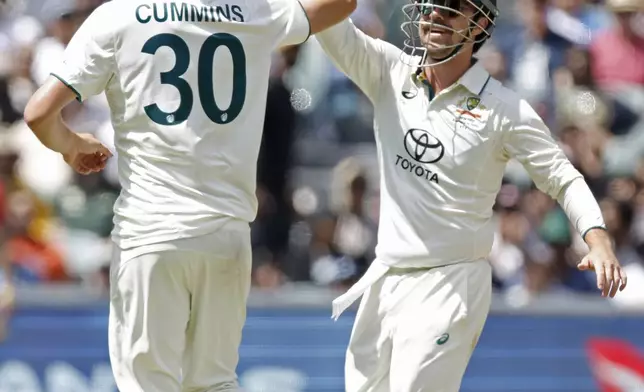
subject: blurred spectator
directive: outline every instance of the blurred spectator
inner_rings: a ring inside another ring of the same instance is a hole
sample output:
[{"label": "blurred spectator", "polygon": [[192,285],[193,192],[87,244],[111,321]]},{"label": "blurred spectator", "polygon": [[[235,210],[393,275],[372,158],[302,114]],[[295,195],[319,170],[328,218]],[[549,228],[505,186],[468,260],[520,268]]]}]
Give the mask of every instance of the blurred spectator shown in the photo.
[{"label": "blurred spectator", "polygon": [[479,52],[478,56],[484,66],[491,76],[502,82],[506,82],[508,77],[508,65],[504,56],[494,45],[486,45]]},{"label": "blurred spectator", "polygon": [[521,247],[529,228],[529,221],[519,211],[516,204],[519,200],[519,190],[511,185],[506,185],[502,190],[501,205],[496,215],[499,227],[489,259],[492,264],[495,287],[499,289],[506,290],[516,286],[522,286],[526,259]]},{"label": "blurred spectator", "polygon": [[113,206],[116,201],[118,194],[105,180],[99,173],[85,176],[76,174],[74,185],[67,187],[54,199],[53,206],[60,226],[57,240],[65,258],[67,271],[75,276],[92,279],[95,273],[103,266],[108,266],[111,258],[111,248],[110,235],[112,230]]},{"label": "blurred spectator", "polygon": [[564,64],[566,51],[573,45],[571,41],[552,31],[548,24],[547,18],[548,12],[548,2],[544,0],[517,0],[516,5],[522,24],[514,27],[509,36],[495,36],[493,41],[507,60],[511,85],[519,94],[533,105],[537,111],[548,123],[552,123],[554,115],[553,111],[554,107],[552,85],[552,78],[556,70]]},{"label": "blurred spectator", "polygon": [[564,65],[553,75],[556,87],[557,113],[557,119],[560,125],[597,126],[608,129],[612,129],[612,101],[598,92],[591,74],[591,66],[589,53],[585,50],[575,46],[566,52]]},{"label": "blurred spectator", "polygon": [[375,256],[374,251],[377,234],[377,228],[376,223],[372,221],[366,212],[367,196],[369,189],[369,185],[367,173],[360,163],[355,158],[349,158],[340,162],[334,169],[331,190],[332,194],[331,209],[336,217],[336,224],[333,242],[339,252],[354,259],[358,275],[364,273]]},{"label": "blurred spectator", "polygon": [[30,77],[29,67],[31,63],[32,45],[42,36],[42,28],[36,18],[21,13],[20,1],[6,0],[0,3],[0,123],[12,123],[20,118],[27,100],[33,92],[33,84]]},{"label": "blurred spectator", "polygon": [[[32,191],[40,198],[50,201],[66,187],[71,183],[73,174],[60,155],[44,147],[23,121],[19,121],[5,131],[5,140],[17,151],[18,155],[14,174],[19,182]],[[63,112],[63,119],[69,120],[68,114],[73,110]],[[43,176],[43,168],[47,168],[47,175]]]},{"label": "blurred spectator", "polygon": [[253,256],[253,267],[252,282],[254,286],[260,289],[267,290],[279,289],[281,287],[285,284],[287,279],[286,276],[278,264],[273,258],[271,252],[261,248],[255,248]]},{"label": "blurred spectator", "polygon": [[12,264],[14,279],[21,283],[31,283],[60,282],[69,280],[64,265],[64,261],[59,251],[47,240],[45,235],[42,231],[38,231],[34,224],[35,210],[35,199],[28,191],[19,191],[9,195],[7,203],[6,234],[7,241],[6,246],[7,256]]},{"label": "blurred spectator", "polygon": [[572,42],[578,45],[588,45],[595,34],[607,28],[610,24],[610,18],[606,11],[601,8],[589,3],[585,0],[553,0],[547,18],[549,28],[554,32]]},{"label": "blurred spectator", "polygon": [[313,240],[310,247],[311,277],[316,283],[342,287],[349,285],[364,273],[375,256],[374,253],[377,229],[366,213],[366,197],[369,187],[366,173],[358,161],[354,158],[347,158],[339,163],[333,171],[331,189],[332,196],[329,214],[321,214],[315,222],[313,232]]},{"label": "blurred spectator", "polygon": [[357,279],[357,270],[355,260],[341,253],[334,242],[337,222],[335,216],[328,214],[321,214],[315,220],[313,224],[313,235],[309,250],[310,270],[311,280],[318,285],[328,286],[340,289],[347,288]]},{"label": "blurred spectator", "polygon": [[296,112],[291,102],[291,96],[292,92],[287,81],[290,71],[297,63],[300,47],[294,46],[283,49],[280,53],[276,68],[269,84],[263,136],[258,161],[257,185],[258,199],[260,203],[258,215],[253,228],[253,234],[255,246],[264,246],[279,259],[286,252],[289,231],[292,218],[288,177],[288,173],[291,166],[293,145],[295,140]]},{"label": "blurred spectator", "polygon": [[86,2],[81,2],[77,0],[44,0],[40,14],[48,36],[44,38],[34,47],[34,57],[31,68],[32,77],[37,85],[42,85],[50,75],[52,64],[62,61],[64,50],[76,31],[91,11]]},{"label": "blurred spectator", "polygon": [[644,3],[640,0],[607,0],[607,5],[615,18],[616,24],[613,28],[600,34],[595,40],[591,46],[593,76],[597,84],[602,88],[608,90],[613,90],[624,84],[644,86],[644,35],[641,28],[637,28],[637,24],[642,22],[641,15],[644,11]]}]

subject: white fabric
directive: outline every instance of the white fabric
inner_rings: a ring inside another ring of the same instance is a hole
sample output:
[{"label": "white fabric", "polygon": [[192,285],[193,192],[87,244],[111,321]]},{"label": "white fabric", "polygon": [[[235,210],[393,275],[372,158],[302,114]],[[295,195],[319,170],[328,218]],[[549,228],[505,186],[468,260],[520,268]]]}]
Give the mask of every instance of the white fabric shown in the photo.
[{"label": "white fabric", "polygon": [[238,351],[246,315],[246,304],[251,282],[251,253],[249,228],[223,230],[215,237],[211,235],[206,246],[219,250],[210,252],[177,249],[145,254],[132,259],[124,259],[120,251],[116,251],[112,260],[109,329],[109,349],[111,363],[118,389],[122,391],[137,392],[162,391],[166,392],[195,391],[238,391],[235,371],[238,361]]},{"label": "white fabric", "polygon": [[492,210],[508,161],[513,158],[522,164],[540,189],[554,198],[573,180],[582,177],[568,160],[539,117],[526,101],[490,77],[480,64],[475,65],[453,86],[441,92],[430,102],[425,87],[411,76],[414,70],[404,63],[420,62],[420,58],[401,60],[406,54],[391,44],[368,37],[357,29],[349,20],[317,35],[318,41],[337,67],[351,78],[366,94],[374,104],[376,137],[381,184],[380,222],[376,257],[387,265],[403,267],[430,267],[486,258],[491,250],[496,225],[492,218]]},{"label": "white fabric", "polygon": [[337,320],[341,314],[359,298],[374,284],[384,276],[389,271],[389,267],[377,260],[375,260],[366,272],[356,284],[355,284],[344,294],[333,301],[332,308],[332,319]]},{"label": "white fabric", "polygon": [[392,270],[370,287],[364,296],[357,314],[348,349],[345,367],[345,392],[458,392],[463,375],[488,315],[491,301],[491,267],[485,259],[479,261],[412,272]]},{"label": "white fabric", "polygon": [[576,229],[579,234],[583,236],[586,232],[592,228],[601,227],[605,227],[605,225],[601,210],[591,190],[583,179],[576,179],[564,189],[562,193],[557,199],[560,205]]},{"label": "white fabric", "polygon": [[[300,43],[308,37],[309,23],[300,4],[293,0],[214,1],[188,0],[177,2],[130,0],[114,0],[99,7],[85,22],[75,35],[66,49],[63,62],[53,73],[76,91],[82,100],[105,91],[110,106],[122,193],[115,205],[115,227],[113,238],[122,250],[211,233],[220,228],[222,215],[250,222],[255,219],[257,208],[255,192],[257,159],[264,119],[271,55],[276,46]],[[238,97],[239,116],[233,118],[232,97]],[[181,123],[177,109],[186,108],[187,119]],[[158,110],[154,122],[150,111],[154,104]],[[216,105],[221,111],[213,114]]]}]

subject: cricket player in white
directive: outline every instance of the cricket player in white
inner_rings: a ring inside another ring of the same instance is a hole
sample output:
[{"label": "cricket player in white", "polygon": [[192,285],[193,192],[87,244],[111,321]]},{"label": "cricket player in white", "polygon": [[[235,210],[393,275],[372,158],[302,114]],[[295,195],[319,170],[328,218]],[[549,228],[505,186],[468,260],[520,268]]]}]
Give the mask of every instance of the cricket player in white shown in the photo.
[{"label": "cricket player in white", "polygon": [[491,267],[486,259],[492,247],[494,231],[492,209],[508,160],[514,158],[523,164],[540,190],[557,199],[590,248],[590,253],[579,265],[579,269],[595,269],[597,283],[604,296],[613,296],[626,285],[626,277],[614,255],[598,205],[581,175],[566,158],[542,121],[528,103],[493,79],[472,56],[491,34],[498,11],[495,0],[425,0],[410,2],[403,7],[407,20],[402,26],[408,37],[405,51],[363,34],[348,20],[316,36],[318,40],[335,65],[357,84],[372,101],[375,113],[375,130],[381,180],[380,223],[376,259],[361,280],[333,303],[335,319],[356,299],[362,297],[348,348],[345,367],[347,392],[456,392],[489,312],[491,297]]},{"label": "cricket player in white", "polygon": [[357,6],[354,0],[243,0],[114,0],[99,7],[84,23],[65,50],[64,63],[52,70],[52,76],[30,101],[24,119],[44,145],[60,154],[80,174],[101,171],[112,153],[89,134],[74,134],[61,119],[60,110],[75,98],[80,101],[105,91],[111,110],[122,192],[115,206],[115,228],[112,236],[117,248],[112,261],[109,333],[109,351],[117,386],[122,392],[237,391],[236,366],[250,283],[251,258],[249,223],[255,218],[257,206],[255,191],[257,158],[262,132],[272,51],[278,47],[303,43],[311,35],[345,19]]}]

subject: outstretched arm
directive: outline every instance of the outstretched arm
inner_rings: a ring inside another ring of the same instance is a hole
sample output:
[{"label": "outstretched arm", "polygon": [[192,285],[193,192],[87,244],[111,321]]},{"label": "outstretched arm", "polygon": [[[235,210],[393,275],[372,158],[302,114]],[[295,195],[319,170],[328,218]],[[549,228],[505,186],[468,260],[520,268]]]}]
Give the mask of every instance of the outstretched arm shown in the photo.
[{"label": "outstretched arm", "polygon": [[614,297],[618,290],[623,290],[627,282],[627,277],[615,255],[610,237],[606,231],[600,207],[582,176],[572,165],[556,142],[552,138],[547,127],[526,101],[519,102],[517,118],[513,119],[505,137],[504,147],[509,156],[515,158],[524,166],[539,189],[557,200],[571,222],[590,248],[590,252],[578,265],[579,270],[595,270],[597,277],[597,286],[604,296]]}]

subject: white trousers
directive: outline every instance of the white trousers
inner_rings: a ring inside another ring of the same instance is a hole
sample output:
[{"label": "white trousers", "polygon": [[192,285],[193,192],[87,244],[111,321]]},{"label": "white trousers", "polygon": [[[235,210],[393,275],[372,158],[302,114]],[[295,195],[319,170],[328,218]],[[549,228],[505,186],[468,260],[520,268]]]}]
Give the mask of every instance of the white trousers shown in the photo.
[{"label": "white trousers", "polygon": [[109,327],[109,349],[111,363],[117,386],[121,392],[195,392],[238,391],[236,369],[238,362],[238,350],[246,317],[246,303],[250,288],[251,272],[251,252],[248,232],[223,231],[210,239],[208,246],[221,246],[220,253],[188,250],[169,250],[147,253],[121,263],[119,251],[113,259],[111,275],[111,293]]},{"label": "white trousers", "polygon": [[474,262],[459,264],[423,270],[391,269],[365,292],[357,314],[346,356],[345,371],[346,392],[458,392],[465,370],[488,315],[491,301],[491,267],[485,259]]}]

